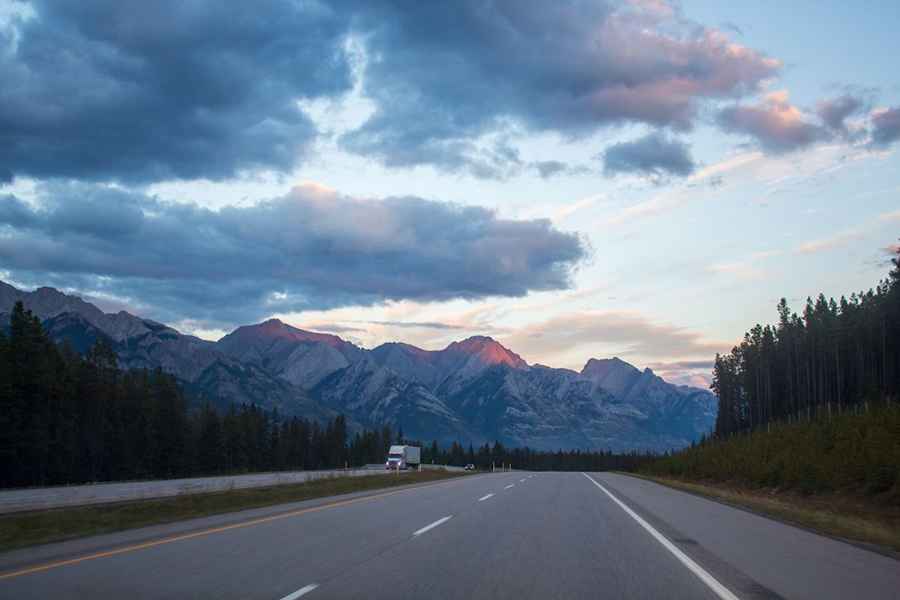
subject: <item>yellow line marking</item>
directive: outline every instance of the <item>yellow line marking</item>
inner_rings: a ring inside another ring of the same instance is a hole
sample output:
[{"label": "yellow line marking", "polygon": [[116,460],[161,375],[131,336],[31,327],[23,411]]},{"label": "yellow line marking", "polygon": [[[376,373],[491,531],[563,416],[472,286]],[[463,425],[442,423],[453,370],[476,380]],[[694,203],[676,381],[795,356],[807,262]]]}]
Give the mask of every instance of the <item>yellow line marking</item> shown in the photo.
[{"label": "yellow line marking", "polygon": [[401,493],[435,485],[454,482],[453,480],[433,482],[410,488],[339,501],[280,514],[184,534],[91,554],[75,558],[52,562],[0,574],[0,580],[8,579],[96,559],[104,558],[176,542],[247,527],[337,507],[346,506],[364,501],[377,499]]}]

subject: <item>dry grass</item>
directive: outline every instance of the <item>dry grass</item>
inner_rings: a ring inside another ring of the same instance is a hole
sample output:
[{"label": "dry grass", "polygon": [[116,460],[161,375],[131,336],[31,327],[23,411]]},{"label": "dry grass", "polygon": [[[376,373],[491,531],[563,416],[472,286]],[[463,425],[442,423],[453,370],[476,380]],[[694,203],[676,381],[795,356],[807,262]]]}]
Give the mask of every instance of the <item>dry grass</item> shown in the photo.
[{"label": "dry grass", "polygon": [[673,488],[718,500],[728,504],[744,508],[827,535],[892,550],[895,554],[900,551],[900,506],[875,501],[870,497],[840,493],[834,493],[807,495],[770,489],[748,489],[722,483],[692,482],[658,476],[636,475]]},{"label": "dry grass", "polygon": [[464,475],[464,473],[428,470],[391,475],[373,475],[357,477],[333,477],[314,480],[306,483],[198,494],[119,504],[38,511],[0,516],[0,551],[4,551],[34,545],[217,514],[343,494],[435,481]]}]

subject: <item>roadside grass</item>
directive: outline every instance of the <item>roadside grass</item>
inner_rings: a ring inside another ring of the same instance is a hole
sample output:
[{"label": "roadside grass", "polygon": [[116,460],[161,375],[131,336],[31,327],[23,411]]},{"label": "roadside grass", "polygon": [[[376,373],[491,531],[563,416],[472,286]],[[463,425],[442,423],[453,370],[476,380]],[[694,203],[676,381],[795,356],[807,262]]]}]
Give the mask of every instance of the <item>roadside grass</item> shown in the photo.
[{"label": "roadside grass", "polygon": [[787,523],[797,525],[826,535],[877,547],[881,550],[889,548],[896,559],[900,557],[900,505],[875,501],[871,497],[835,492],[806,495],[796,492],[773,489],[747,489],[732,484],[690,481],[644,474],[628,473],[673,488],[717,500],[727,504],[751,510]]},{"label": "roadside grass", "polygon": [[384,489],[410,484],[431,482],[465,475],[465,473],[434,470],[387,475],[343,476],[326,477],[303,483],[244,489],[234,489],[222,492],[186,495],[133,502],[18,513],[0,516],[0,552],[28,546],[129,529],[249,509],[357,492]]}]

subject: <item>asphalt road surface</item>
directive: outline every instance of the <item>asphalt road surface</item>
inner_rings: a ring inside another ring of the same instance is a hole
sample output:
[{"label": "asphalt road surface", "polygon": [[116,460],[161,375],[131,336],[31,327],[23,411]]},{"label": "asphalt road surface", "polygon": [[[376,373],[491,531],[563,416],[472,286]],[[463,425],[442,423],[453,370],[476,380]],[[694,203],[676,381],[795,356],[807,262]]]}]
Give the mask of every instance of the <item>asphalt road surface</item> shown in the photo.
[{"label": "asphalt road surface", "polygon": [[892,558],[639,479],[611,474],[513,472],[472,476],[414,487],[310,501],[45,546],[0,555],[0,598],[243,598],[277,600],[344,598],[727,598],[900,598],[900,563]]}]

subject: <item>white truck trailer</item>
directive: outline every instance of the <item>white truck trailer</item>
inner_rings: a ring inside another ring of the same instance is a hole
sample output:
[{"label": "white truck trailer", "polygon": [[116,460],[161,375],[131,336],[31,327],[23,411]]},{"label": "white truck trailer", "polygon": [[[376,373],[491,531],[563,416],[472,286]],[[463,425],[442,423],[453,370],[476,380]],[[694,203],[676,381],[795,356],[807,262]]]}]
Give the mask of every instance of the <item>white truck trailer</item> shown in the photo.
[{"label": "white truck trailer", "polygon": [[420,457],[421,455],[420,448],[416,446],[402,445],[392,445],[389,450],[389,455],[384,467],[388,470],[405,470],[411,468],[418,469],[421,461]]}]

